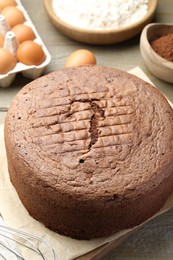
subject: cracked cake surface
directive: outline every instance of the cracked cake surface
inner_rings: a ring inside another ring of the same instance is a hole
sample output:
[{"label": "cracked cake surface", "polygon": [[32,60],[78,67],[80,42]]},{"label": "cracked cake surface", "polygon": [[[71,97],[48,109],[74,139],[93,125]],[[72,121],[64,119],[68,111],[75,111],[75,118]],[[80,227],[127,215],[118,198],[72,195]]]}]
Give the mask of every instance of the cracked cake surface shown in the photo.
[{"label": "cracked cake surface", "polygon": [[14,99],[7,114],[5,126],[5,139],[10,177],[23,203],[33,217],[44,223],[48,227],[62,234],[81,239],[88,239],[101,236],[109,235],[124,228],[132,227],[148,219],[160,209],[169,195],[173,186],[173,112],[165,97],[153,86],[134,76],[116,69],[99,66],[82,66],[78,67],[60,70],[49,74],[30,83],[22,89]]}]

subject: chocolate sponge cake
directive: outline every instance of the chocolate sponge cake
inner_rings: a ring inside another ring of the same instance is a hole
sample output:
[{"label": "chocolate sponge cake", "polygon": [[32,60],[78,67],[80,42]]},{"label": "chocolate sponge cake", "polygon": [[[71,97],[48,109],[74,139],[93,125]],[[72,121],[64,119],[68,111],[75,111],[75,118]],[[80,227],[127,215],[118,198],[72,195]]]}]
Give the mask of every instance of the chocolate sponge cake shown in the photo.
[{"label": "chocolate sponge cake", "polygon": [[30,83],[21,90],[14,99],[6,116],[5,129],[5,140],[10,178],[22,202],[32,217],[43,223],[47,227],[61,234],[80,239],[88,239],[110,235],[120,230],[133,227],[145,221],[152,216],[162,207],[173,188],[173,111],[164,96],[155,88],[137,77],[116,69],[93,65],[64,69],[46,75]]}]

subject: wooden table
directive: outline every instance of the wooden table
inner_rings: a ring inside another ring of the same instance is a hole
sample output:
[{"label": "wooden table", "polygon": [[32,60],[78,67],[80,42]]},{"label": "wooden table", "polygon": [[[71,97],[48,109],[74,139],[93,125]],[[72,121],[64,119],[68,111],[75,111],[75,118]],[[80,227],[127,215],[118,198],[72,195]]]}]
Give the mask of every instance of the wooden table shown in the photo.
[{"label": "wooden table", "polygon": [[[79,43],[69,39],[59,33],[55,27],[50,23],[48,18],[44,9],[43,1],[39,0],[21,0],[24,6],[30,16],[37,30],[52,56],[52,60],[50,64],[46,69],[44,73],[46,74],[57,69],[62,68],[67,57],[73,51],[80,48],[87,48],[94,52],[97,58],[97,64],[114,67],[124,70],[128,70],[134,67],[139,66],[160,90],[173,102],[173,85],[161,81],[151,74],[146,67],[140,55],[139,42],[139,36],[132,39],[126,42],[110,46],[92,46]],[[118,248],[113,250],[102,259],[107,260],[126,260],[124,259],[133,260],[173,260],[173,209],[157,218],[138,231],[125,241]],[[0,88],[0,106],[8,106],[14,96],[24,85],[30,81],[19,74],[9,88]],[[155,22],[173,22],[173,0],[158,0],[158,6],[155,18]],[[4,123],[5,113],[0,113],[0,123]]]}]

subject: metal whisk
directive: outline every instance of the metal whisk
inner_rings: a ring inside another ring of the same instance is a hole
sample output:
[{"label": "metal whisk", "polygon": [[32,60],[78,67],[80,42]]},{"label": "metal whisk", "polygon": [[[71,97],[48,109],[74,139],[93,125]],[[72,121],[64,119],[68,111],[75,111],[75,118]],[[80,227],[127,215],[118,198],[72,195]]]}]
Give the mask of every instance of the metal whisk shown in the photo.
[{"label": "metal whisk", "polygon": [[37,255],[37,259],[50,260],[56,260],[58,259],[55,253],[55,252],[49,243],[45,240],[34,235],[29,234],[25,232],[21,231],[8,227],[4,225],[0,225],[0,259],[7,260],[16,260],[18,259],[23,260],[27,260],[27,258],[24,258],[21,253],[19,247],[22,249],[22,247],[24,247],[28,249],[26,250],[31,250],[33,253],[34,259],[33,257],[34,260]]}]

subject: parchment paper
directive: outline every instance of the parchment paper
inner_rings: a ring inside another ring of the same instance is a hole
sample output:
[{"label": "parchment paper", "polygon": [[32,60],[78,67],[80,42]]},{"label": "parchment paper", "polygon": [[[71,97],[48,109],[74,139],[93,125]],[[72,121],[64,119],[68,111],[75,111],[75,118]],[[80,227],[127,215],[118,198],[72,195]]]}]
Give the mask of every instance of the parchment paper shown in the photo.
[{"label": "parchment paper", "polygon": [[[0,211],[6,223],[11,227],[25,231],[38,236],[47,240],[51,245],[54,249],[58,257],[58,260],[68,260],[73,259],[93,250],[94,249],[108,242],[116,239],[120,237],[124,234],[130,231],[130,229],[119,232],[110,237],[95,239],[88,241],[80,241],[63,236],[51,231],[46,228],[40,223],[31,217],[23,206],[18,196],[9,179],[5,149],[4,142],[3,129],[3,125],[0,125]],[[27,249],[21,249],[23,255],[26,260],[34,260],[41,259]],[[173,205],[173,191],[163,208],[154,217],[170,209]],[[133,69],[129,72],[138,76],[151,83],[141,69],[137,67]]]}]

